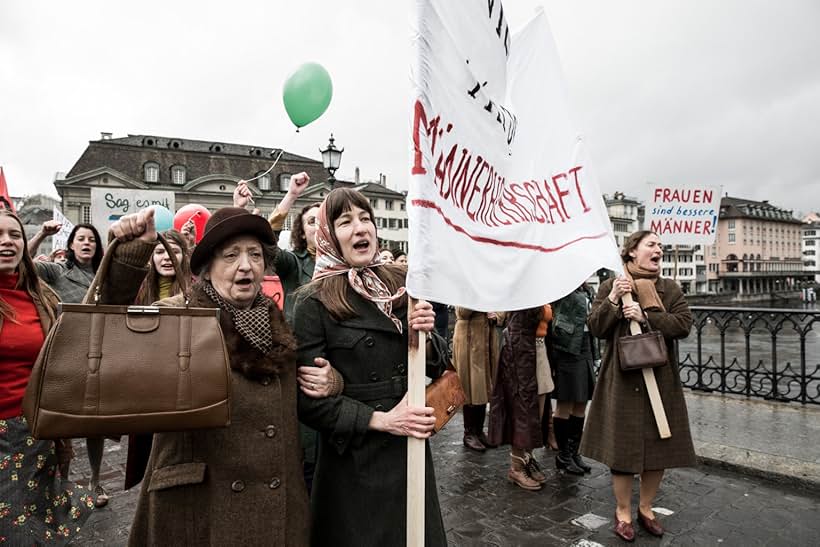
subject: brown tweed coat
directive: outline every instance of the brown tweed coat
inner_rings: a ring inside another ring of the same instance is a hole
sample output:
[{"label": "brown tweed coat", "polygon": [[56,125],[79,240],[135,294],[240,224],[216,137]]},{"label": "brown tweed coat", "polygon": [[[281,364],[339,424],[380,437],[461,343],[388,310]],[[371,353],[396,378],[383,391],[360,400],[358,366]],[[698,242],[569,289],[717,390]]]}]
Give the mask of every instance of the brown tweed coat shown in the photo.
[{"label": "brown tweed coat", "polygon": [[678,371],[677,358],[673,341],[688,336],[692,323],[692,317],[684,297],[677,283],[670,279],[659,278],[654,285],[667,311],[647,311],[648,320],[652,328],[662,332],[666,340],[670,360],[668,366],[655,368],[655,375],[671,431],[671,438],[663,440],[659,437],[641,371],[621,372],[617,352],[617,338],[629,334],[629,322],[624,318],[620,309],[606,300],[612,285],[612,279],[602,284],[593,303],[588,322],[591,335],[606,339],[606,348],[582,438],[581,451],[584,455],[607,465],[612,469],[624,472],[640,473],[646,470],[659,470],[675,467],[695,466],[696,462],[689,426],[687,410]]},{"label": "brown tweed coat", "polygon": [[497,366],[499,355],[498,343],[494,321],[489,320],[486,313],[474,311],[461,307],[456,307],[456,321],[453,338],[453,362],[467,397],[465,404],[472,405],[484,405],[488,403],[492,388],[492,382]]},{"label": "brown tweed coat", "polygon": [[[279,309],[271,305],[270,316],[274,347],[266,356],[252,348],[237,332],[228,313],[220,313],[220,321],[233,369],[232,376],[231,423],[227,428],[156,434],[141,491],[129,540],[131,546],[156,545],[250,545],[304,546],[308,544],[309,518],[307,493],[302,474],[301,455],[296,412],[296,381],[295,340]],[[144,275],[154,245],[135,241],[119,246],[109,277],[102,290],[103,303],[132,303]],[[195,285],[191,297],[191,306],[214,307],[213,302]],[[239,372],[236,368],[257,370],[265,365],[280,372],[256,376]],[[183,305],[182,295],[162,300],[158,305]]]}]

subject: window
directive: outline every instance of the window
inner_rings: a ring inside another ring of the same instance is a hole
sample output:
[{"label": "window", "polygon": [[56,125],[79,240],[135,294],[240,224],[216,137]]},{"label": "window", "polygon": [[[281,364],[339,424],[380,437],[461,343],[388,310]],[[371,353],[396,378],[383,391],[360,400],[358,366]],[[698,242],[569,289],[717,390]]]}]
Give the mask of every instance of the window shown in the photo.
[{"label": "window", "polygon": [[279,190],[282,192],[287,192],[290,184],[291,174],[281,174],[279,177]]},{"label": "window", "polygon": [[403,201],[401,202],[400,203],[400,210],[402,211],[406,210],[406,205],[404,201]]},{"label": "window", "polygon": [[184,166],[177,165],[171,168],[171,177],[173,185],[184,185],[186,181],[186,170]]},{"label": "window", "polygon": [[807,250],[803,252],[804,257],[805,256],[814,256],[816,255],[816,251],[814,250]]},{"label": "window", "polygon": [[808,230],[804,232],[805,237],[806,236],[814,236],[816,235],[816,231],[814,230]]},{"label": "window", "polygon": [[155,183],[159,182],[159,164],[152,162],[147,162],[144,166],[144,178],[145,182]]},{"label": "window", "polygon": [[735,242],[735,234],[733,233],[729,233],[728,236],[728,241],[730,244],[734,244]]},{"label": "window", "polygon": [[91,209],[90,205],[83,205],[81,208],[81,223],[90,224],[91,222]]},{"label": "window", "polygon": [[396,228],[397,227],[396,224],[397,219],[393,218],[389,218],[391,219],[388,219],[388,227],[392,229]]},{"label": "window", "polygon": [[407,218],[403,219],[403,226],[404,228],[408,228],[409,226],[409,222]]},{"label": "window", "polygon": [[735,221],[734,219],[730,219],[729,221],[728,219],[728,229],[732,230],[735,229]]},{"label": "window", "polygon": [[372,209],[378,209],[378,199],[370,199],[369,201]]},{"label": "window", "polygon": [[263,191],[269,191],[271,188],[271,179],[269,174],[259,176],[257,180],[259,189]]},{"label": "window", "polygon": [[394,201],[392,200],[386,199],[385,202],[385,209],[388,210],[393,210],[394,208]]},{"label": "window", "polygon": [[807,246],[814,246],[816,245],[816,241],[814,240],[809,240],[805,242],[806,247]]}]

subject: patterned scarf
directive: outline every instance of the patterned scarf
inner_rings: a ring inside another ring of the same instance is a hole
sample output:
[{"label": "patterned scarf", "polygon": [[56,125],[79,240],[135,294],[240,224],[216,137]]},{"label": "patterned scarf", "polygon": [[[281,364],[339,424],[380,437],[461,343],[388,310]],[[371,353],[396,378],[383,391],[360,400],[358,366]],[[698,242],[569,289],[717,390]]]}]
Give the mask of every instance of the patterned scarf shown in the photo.
[{"label": "patterned scarf", "polygon": [[259,292],[249,309],[240,309],[227,302],[224,298],[220,296],[211,283],[206,281],[201,284],[205,293],[216,303],[219,308],[224,310],[231,314],[235,326],[239,334],[256,349],[266,355],[273,346],[269,312],[270,301]]},{"label": "patterned scarf", "polygon": [[317,280],[336,275],[347,274],[349,284],[359,295],[375,304],[394,324],[400,333],[402,332],[402,322],[392,313],[393,301],[403,296],[406,291],[405,287],[400,287],[396,293],[392,295],[385,284],[371,268],[382,264],[379,252],[374,252],[374,256],[368,266],[361,268],[351,267],[344,259],[341,250],[334,244],[327,218],[325,202],[319,208],[317,219],[316,244],[316,261],[313,280]]}]

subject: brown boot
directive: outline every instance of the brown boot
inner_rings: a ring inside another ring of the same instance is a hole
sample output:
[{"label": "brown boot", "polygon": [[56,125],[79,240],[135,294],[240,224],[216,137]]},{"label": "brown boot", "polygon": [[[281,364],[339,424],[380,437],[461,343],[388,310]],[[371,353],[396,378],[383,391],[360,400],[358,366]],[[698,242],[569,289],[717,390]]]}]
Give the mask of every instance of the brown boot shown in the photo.
[{"label": "brown boot", "polygon": [[542,488],[542,484],[531,477],[527,468],[527,459],[511,454],[511,466],[508,475],[508,480],[513,483],[526,490],[533,491],[537,491]]},{"label": "brown boot", "polygon": [[462,410],[464,423],[464,432],[463,443],[465,447],[478,452],[485,452],[486,448],[479,439],[476,432],[475,421],[476,423],[476,408],[472,405],[464,405]]},{"label": "brown boot", "polygon": [[526,463],[526,468],[531,478],[538,482],[539,484],[543,484],[547,482],[547,477],[542,471],[539,464],[535,459],[531,452],[525,454],[524,458]]}]

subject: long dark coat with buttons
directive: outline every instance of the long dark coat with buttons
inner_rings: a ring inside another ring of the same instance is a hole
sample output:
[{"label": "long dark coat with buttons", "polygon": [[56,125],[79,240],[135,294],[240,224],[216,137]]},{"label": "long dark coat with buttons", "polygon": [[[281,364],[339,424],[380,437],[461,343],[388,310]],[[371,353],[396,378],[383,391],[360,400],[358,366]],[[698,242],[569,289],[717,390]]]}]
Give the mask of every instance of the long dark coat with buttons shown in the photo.
[{"label": "long dark coat with buttons", "polygon": [[[312,364],[315,357],[325,357],[344,377],[345,387],[341,396],[313,400],[299,393],[299,418],[320,432],[320,449],[311,498],[313,522],[310,542],[316,546],[335,546],[378,547],[404,545],[406,540],[406,438],[369,430],[368,425],[374,410],[388,411],[402,399],[407,389],[407,307],[393,310],[405,326],[400,334],[393,322],[374,305],[349,289],[348,296],[356,312],[355,318],[339,322],[334,320],[315,294],[297,300],[294,316],[300,364]],[[438,499],[432,456],[428,445],[426,449],[425,508],[425,544],[430,547],[447,545]]]},{"label": "long dark coat with buttons", "polygon": [[[296,411],[296,375],[295,352],[279,352],[275,355],[291,355],[287,360],[275,357],[273,351],[266,355],[254,349],[237,333],[229,313],[221,313],[219,319],[232,365],[261,361],[278,362],[280,373],[252,378],[232,369],[231,424],[227,428],[156,434],[146,474],[142,484],[129,542],[133,546],[156,545],[189,545],[194,546],[255,545],[304,546],[308,544],[309,516],[307,493],[303,479]],[[101,295],[105,303],[126,304],[133,302],[143,277],[154,246],[135,241],[119,247]],[[274,346],[289,345],[295,350],[295,341],[277,306],[270,306],[270,317]],[[192,291],[190,304],[195,307],[214,307],[213,301],[196,285]],[[181,306],[185,303],[180,295],[159,301],[158,305]]]},{"label": "long dark coat with buttons", "polygon": [[666,311],[647,311],[649,325],[664,334],[670,359],[668,365],[653,369],[671,432],[671,439],[660,439],[641,371],[621,372],[617,350],[617,338],[629,334],[629,321],[624,318],[620,308],[606,301],[612,286],[612,279],[602,284],[593,303],[588,322],[591,335],[606,339],[606,347],[582,439],[581,451],[584,455],[601,462],[618,471],[636,473],[645,471],[697,465],[689,426],[688,415],[678,370],[674,340],[688,336],[692,323],[692,316],[681,290],[673,280],[659,277],[655,285]]}]

